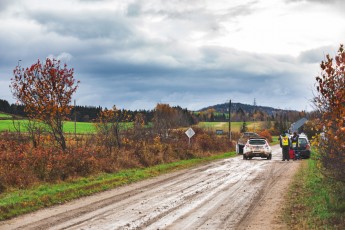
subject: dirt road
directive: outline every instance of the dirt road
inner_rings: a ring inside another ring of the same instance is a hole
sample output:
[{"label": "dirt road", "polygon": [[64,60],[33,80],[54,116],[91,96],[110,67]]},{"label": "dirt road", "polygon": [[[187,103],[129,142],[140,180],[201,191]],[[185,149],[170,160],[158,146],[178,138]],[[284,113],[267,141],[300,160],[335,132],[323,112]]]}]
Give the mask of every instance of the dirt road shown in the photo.
[{"label": "dirt road", "polygon": [[62,205],[43,210],[0,223],[0,229],[134,229],[285,229],[284,224],[279,222],[278,217],[283,195],[286,191],[291,178],[300,164],[299,162],[281,162],[280,146],[273,146],[273,160],[265,160],[257,158],[250,160],[242,160],[242,156],[215,162],[195,168],[177,172],[116,189],[81,199]]}]

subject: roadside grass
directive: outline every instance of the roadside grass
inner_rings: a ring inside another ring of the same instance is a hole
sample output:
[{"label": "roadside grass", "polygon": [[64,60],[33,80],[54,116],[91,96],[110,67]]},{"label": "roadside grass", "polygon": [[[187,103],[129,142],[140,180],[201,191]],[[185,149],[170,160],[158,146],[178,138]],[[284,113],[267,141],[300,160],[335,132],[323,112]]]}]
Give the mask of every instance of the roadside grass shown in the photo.
[{"label": "roadside grass", "polygon": [[212,161],[231,157],[236,155],[235,151],[217,155],[204,158],[198,158],[159,165],[151,167],[125,170],[110,174],[103,174],[54,184],[43,184],[35,186],[30,189],[22,190],[17,189],[0,194],[0,221],[37,210],[46,207],[67,202],[67,201],[99,192],[111,189],[128,184],[177,170],[188,168]]},{"label": "roadside grass", "polygon": [[272,145],[279,144],[279,139],[278,141],[279,136],[272,136],[272,142],[270,144]]},{"label": "roadside grass", "polygon": [[311,159],[302,162],[302,166],[299,172],[297,173],[287,196],[287,202],[284,209],[284,213],[283,217],[290,229],[345,229],[345,191],[344,184],[341,185],[331,181],[323,176],[317,168],[317,161]]}]

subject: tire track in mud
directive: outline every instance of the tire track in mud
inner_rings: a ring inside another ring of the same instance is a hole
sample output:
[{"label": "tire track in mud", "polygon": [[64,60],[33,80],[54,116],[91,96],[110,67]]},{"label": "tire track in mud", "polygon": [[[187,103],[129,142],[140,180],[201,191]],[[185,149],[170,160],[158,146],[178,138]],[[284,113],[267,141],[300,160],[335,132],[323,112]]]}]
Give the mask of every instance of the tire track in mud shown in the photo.
[{"label": "tire track in mud", "polygon": [[240,156],[219,161],[187,170],[176,172],[126,186],[75,201],[71,204],[63,205],[51,208],[45,217],[38,217],[46,210],[13,219],[0,224],[0,229],[188,229],[231,229],[243,226],[252,215],[253,211],[266,192],[271,187],[279,180],[279,175],[283,174],[287,167],[279,162],[280,154],[276,152],[273,161],[254,159],[246,161],[242,160]]},{"label": "tire track in mud", "polygon": [[[161,180],[154,181],[147,184],[148,185],[141,186],[139,190],[135,187],[132,190],[121,193],[92,203],[88,204],[88,206],[84,206],[72,210],[68,210],[68,213],[63,212],[31,223],[26,225],[23,225],[15,229],[46,229],[50,227],[72,219],[76,217],[76,216],[80,216],[90,212],[104,207],[110,204],[122,201],[129,197],[132,197],[138,194],[143,192],[145,190],[156,187],[161,184],[178,177],[187,170],[184,170],[177,173],[168,174],[163,176]],[[5,221],[1,224],[0,222],[0,229],[7,229],[11,227],[9,225],[14,221],[12,220],[8,221]],[[200,171],[204,171],[203,167],[210,167],[208,166],[202,166],[195,170]],[[21,218],[23,217],[18,217],[13,220]],[[79,200],[87,199],[87,198],[82,198]],[[32,215],[28,214],[24,216]]]},{"label": "tire track in mud", "polygon": [[[277,191],[277,187],[282,185],[282,179],[286,178],[288,173],[291,173],[290,177],[291,179],[296,168],[300,165],[298,161],[283,162],[278,158],[279,154],[275,155],[276,160],[273,163],[271,167],[267,169],[269,172],[268,174],[269,176],[266,180],[254,202],[252,202],[247,212],[237,224],[235,228],[240,230],[247,229],[256,229],[256,230],[269,228],[273,230],[272,224],[266,227],[267,223],[258,223],[258,213],[263,213],[262,216],[266,215],[268,220],[270,220],[265,222],[273,222],[275,216],[270,216],[266,211],[267,207],[269,207],[271,212],[274,213],[273,209],[279,212],[279,207],[266,203],[279,199],[275,195],[272,200],[268,195],[273,191],[270,189],[275,188]],[[285,229],[287,227],[283,224],[280,225],[273,228]],[[280,195],[277,196],[281,198],[287,190],[282,190]],[[260,207],[262,206],[267,206],[264,208]],[[280,213],[275,213],[277,215]]]},{"label": "tire track in mud", "polygon": [[[144,200],[146,204],[152,205],[147,207],[141,207],[141,209],[136,210],[139,214],[146,213],[151,213],[140,217],[134,220],[130,223],[124,224],[127,226],[135,226],[135,228],[140,228],[140,226],[146,226],[150,223],[160,218],[160,217],[170,213],[174,210],[179,209],[184,206],[184,204],[191,201],[194,197],[198,197],[203,196],[203,192],[206,190],[213,190],[221,184],[223,180],[236,176],[230,172],[227,172],[224,176],[222,172],[219,176],[215,175],[220,173],[216,171],[218,170],[207,171],[207,167],[204,174],[200,174],[200,170],[195,171],[195,173],[189,172],[177,181],[166,184],[158,190],[164,191],[164,196],[159,197],[154,196],[148,201],[146,196],[140,196],[139,200]],[[149,194],[156,194],[163,193],[154,188]],[[108,214],[102,213],[102,218],[113,215],[110,213]],[[165,207],[163,211],[157,206],[161,206]],[[135,208],[130,205],[128,209],[132,208],[134,210]],[[193,174],[197,173],[197,177]],[[201,179],[200,175],[204,176]],[[127,218],[128,217],[128,213],[126,213]],[[116,225],[115,227],[122,227]],[[160,200],[163,204],[159,203]],[[224,166],[224,163],[220,164]],[[124,215],[123,218],[126,218]]]}]

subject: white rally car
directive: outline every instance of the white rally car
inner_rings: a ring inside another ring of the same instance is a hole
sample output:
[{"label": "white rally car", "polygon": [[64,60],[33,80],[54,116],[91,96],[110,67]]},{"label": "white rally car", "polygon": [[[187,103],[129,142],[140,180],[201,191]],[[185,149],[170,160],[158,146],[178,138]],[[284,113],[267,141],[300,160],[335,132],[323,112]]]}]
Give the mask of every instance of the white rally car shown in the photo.
[{"label": "white rally car", "polygon": [[243,149],[243,159],[248,160],[246,159],[251,159],[254,157],[258,157],[265,158],[269,160],[273,159],[272,158],[272,150],[269,144],[265,138],[258,137],[256,138],[249,138]]}]

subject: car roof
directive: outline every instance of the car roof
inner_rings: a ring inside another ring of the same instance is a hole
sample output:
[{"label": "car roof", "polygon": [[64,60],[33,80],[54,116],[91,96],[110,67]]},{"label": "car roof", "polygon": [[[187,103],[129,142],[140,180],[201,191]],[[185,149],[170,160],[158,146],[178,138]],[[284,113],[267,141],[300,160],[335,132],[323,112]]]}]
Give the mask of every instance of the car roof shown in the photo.
[{"label": "car roof", "polygon": [[249,138],[249,140],[266,140],[266,138],[262,137],[253,137]]},{"label": "car roof", "polygon": [[244,132],[243,135],[254,135],[258,136],[258,134],[254,132]]},{"label": "car roof", "polygon": [[307,135],[303,133],[301,133],[300,135],[299,133],[299,138],[304,138],[308,139]]}]

